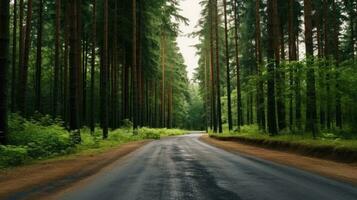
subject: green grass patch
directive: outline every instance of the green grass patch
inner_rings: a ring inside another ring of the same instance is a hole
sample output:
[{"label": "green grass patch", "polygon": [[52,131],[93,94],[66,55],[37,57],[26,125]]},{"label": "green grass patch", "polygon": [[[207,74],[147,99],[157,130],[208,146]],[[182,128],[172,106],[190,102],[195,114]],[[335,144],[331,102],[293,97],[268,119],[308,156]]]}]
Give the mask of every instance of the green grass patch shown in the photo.
[{"label": "green grass patch", "polygon": [[335,136],[331,137],[331,133],[320,133],[318,137],[315,139],[312,138],[311,134],[293,134],[289,133],[281,134],[275,136],[271,136],[266,133],[259,133],[257,126],[243,126],[239,132],[235,131],[230,132],[225,130],[223,134],[217,134],[210,132],[209,134],[215,138],[223,140],[228,140],[237,141],[249,144],[257,145],[275,149],[284,150],[289,150],[300,153],[306,155],[310,155],[318,157],[325,158],[347,162],[353,162],[357,161],[357,139],[347,139]]},{"label": "green grass patch", "polygon": [[159,139],[162,137],[186,134],[186,131],[177,129],[156,129],[143,127],[134,132],[131,127],[125,126],[123,128],[110,131],[108,139],[104,140],[102,138],[102,129],[96,128],[93,134],[87,127],[80,130],[82,140],[80,144],[76,144],[72,141],[70,133],[63,127],[63,123],[59,120],[53,120],[47,116],[42,116],[31,119],[25,119],[17,115],[10,115],[9,126],[10,133],[8,139],[10,144],[5,146],[0,145],[0,169],[11,167],[28,163],[56,158],[65,157],[69,155],[100,153],[119,146],[122,144],[130,142],[151,139]]}]

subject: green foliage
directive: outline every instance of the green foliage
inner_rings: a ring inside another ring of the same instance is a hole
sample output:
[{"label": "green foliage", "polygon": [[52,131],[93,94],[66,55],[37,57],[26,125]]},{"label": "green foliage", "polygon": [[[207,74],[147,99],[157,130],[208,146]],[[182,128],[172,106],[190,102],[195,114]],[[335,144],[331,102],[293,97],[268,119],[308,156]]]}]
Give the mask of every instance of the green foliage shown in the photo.
[{"label": "green foliage", "polygon": [[145,139],[160,139],[160,134],[158,130],[156,130],[144,127],[144,128],[139,129],[139,133],[140,137],[144,138]]},{"label": "green foliage", "polygon": [[[44,158],[60,154],[64,154],[71,150],[75,145],[72,143],[68,133],[60,124],[55,124],[49,125],[53,122],[44,123],[46,118],[43,118],[39,121],[33,120],[29,121],[24,119],[17,115],[12,115],[9,121],[10,133],[8,138],[10,145],[23,146],[28,150],[28,155],[32,158]],[[42,125],[47,123],[48,125]]]},{"label": "green foliage", "polygon": [[350,149],[357,150],[357,139],[350,138],[346,139],[337,134],[329,132],[320,133],[316,139],[312,138],[311,134],[292,134],[290,133],[282,134],[272,137],[266,133],[259,133],[257,125],[247,126],[241,126],[241,132],[230,132],[226,131],[222,134],[209,133],[218,137],[235,137],[253,139],[262,139],[267,142],[271,141],[275,141],[290,142],[296,144],[301,144],[315,146],[330,146],[336,148],[336,149],[341,148],[346,148]]},{"label": "green foliage", "polygon": [[0,168],[4,168],[6,167],[20,165],[20,164],[24,164],[27,159],[28,161],[28,153],[27,148],[19,146],[4,146],[0,145]]},{"label": "green foliage", "polygon": [[128,119],[124,124],[123,128],[110,131],[108,139],[104,140],[102,138],[102,131],[98,126],[92,134],[90,129],[86,127],[80,130],[81,132],[82,140],[80,144],[74,144],[70,134],[62,125],[60,120],[54,120],[47,116],[41,116],[39,115],[28,120],[16,114],[10,115],[9,126],[10,131],[9,138],[9,146],[0,146],[0,168],[4,168],[23,164],[27,161],[42,159],[73,153],[88,152],[97,151],[101,152],[107,149],[114,148],[121,144],[134,141],[149,139],[160,139],[161,136],[172,136],[185,134],[185,131],[177,129],[155,129],[143,127],[138,130],[138,134],[134,134],[132,130],[132,124]]}]

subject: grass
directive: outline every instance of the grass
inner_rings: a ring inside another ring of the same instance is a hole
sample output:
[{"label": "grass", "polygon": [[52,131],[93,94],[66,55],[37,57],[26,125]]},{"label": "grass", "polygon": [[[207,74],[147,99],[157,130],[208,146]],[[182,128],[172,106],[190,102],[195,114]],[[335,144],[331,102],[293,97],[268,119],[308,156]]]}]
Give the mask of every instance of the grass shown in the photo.
[{"label": "grass", "polygon": [[80,144],[74,144],[71,135],[60,123],[54,122],[50,122],[46,116],[35,120],[28,120],[14,114],[10,119],[10,126],[9,145],[4,146],[0,144],[0,169],[4,169],[26,164],[52,159],[65,159],[72,156],[79,155],[91,155],[101,153],[111,149],[116,148],[123,144],[130,142],[144,140],[161,139],[159,138],[163,137],[187,134],[187,131],[176,129],[156,129],[143,127],[134,132],[131,128],[123,128],[110,131],[108,139],[102,140],[102,129],[96,128],[93,135],[87,127],[80,130],[82,140]]},{"label": "grass", "polygon": [[230,132],[225,129],[223,134],[215,134],[210,131],[210,135],[213,135],[217,137],[232,137],[243,138],[264,140],[268,142],[270,141],[285,142],[310,146],[323,147],[331,147],[337,149],[347,149],[357,151],[357,138],[346,139],[332,133],[320,133],[318,137],[315,139],[312,138],[311,134],[292,134],[290,133],[280,134],[276,136],[271,136],[265,133],[259,133],[258,127],[253,125],[254,126],[243,126],[239,132],[235,131]]}]

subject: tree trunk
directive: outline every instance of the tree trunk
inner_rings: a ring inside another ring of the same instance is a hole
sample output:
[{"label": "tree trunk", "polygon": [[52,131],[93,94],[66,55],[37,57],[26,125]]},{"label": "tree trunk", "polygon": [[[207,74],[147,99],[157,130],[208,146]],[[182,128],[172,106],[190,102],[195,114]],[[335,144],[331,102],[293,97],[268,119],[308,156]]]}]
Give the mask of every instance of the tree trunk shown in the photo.
[{"label": "tree trunk", "polygon": [[90,102],[90,111],[89,115],[90,119],[90,125],[91,133],[93,134],[95,130],[95,125],[94,110],[95,98],[94,100],[95,94],[95,87],[94,89],[95,83],[95,75],[96,55],[96,5],[96,0],[93,0],[92,23],[92,40],[91,59],[91,73],[90,71],[91,77],[91,82],[90,89],[91,93]]},{"label": "tree trunk", "polygon": [[334,16],[333,20],[334,28],[334,57],[336,64],[336,68],[337,68],[335,76],[336,80],[336,106],[336,127],[342,129],[342,109],[341,96],[341,92],[340,83],[339,85],[340,80],[339,79],[340,75],[338,70],[340,62],[339,53],[339,31],[340,27],[339,22],[340,24],[339,19],[336,0],[333,0],[333,8]]},{"label": "tree trunk", "polygon": [[222,125],[222,119],[221,102],[220,83],[220,68],[219,49],[219,25],[218,0],[215,0],[215,5],[214,3],[215,11],[215,31],[216,35],[215,39],[216,43],[216,73],[217,99],[217,108],[218,126],[218,132],[221,133],[223,132]]},{"label": "tree trunk", "polygon": [[228,103],[227,101],[228,107],[228,124],[229,130],[232,130],[233,128],[232,117],[231,100],[231,96],[230,71],[229,51],[228,34],[228,29],[227,10],[227,0],[223,0],[224,6],[224,14],[225,32],[225,47],[226,65],[226,77],[227,89],[227,93]]},{"label": "tree trunk", "polygon": [[242,103],[241,90],[241,86],[240,75],[241,77],[240,70],[239,50],[239,40],[238,35],[240,20],[239,21],[238,4],[235,0],[233,4],[234,8],[234,22],[235,20],[234,28],[234,32],[235,52],[236,67],[237,83],[237,122],[238,130],[239,130],[241,125],[243,125],[243,118]]},{"label": "tree trunk", "polygon": [[78,22],[79,22],[78,17],[78,7],[80,5],[78,0],[73,0],[73,2],[69,4],[70,29],[69,42],[70,49],[69,52],[69,68],[70,72],[69,93],[69,111],[70,109],[69,118],[69,127],[73,134],[73,138],[75,143],[80,143],[81,141],[80,132],[79,127],[80,129],[79,116],[80,110],[79,106],[80,100],[79,95],[80,83],[79,74],[81,66],[80,61],[81,54],[80,47],[81,41],[79,35],[80,35],[79,31]]},{"label": "tree trunk", "polygon": [[267,51],[268,63],[267,67],[268,73],[268,99],[267,97],[268,103],[268,116],[267,120],[268,124],[268,132],[273,135],[276,135],[278,132],[276,120],[276,112],[275,89],[275,66],[277,61],[276,60],[276,39],[277,35],[275,26],[279,25],[276,23],[277,11],[275,10],[276,6],[276,0],[268,0],[268,42]]},{"label": "tree trunk", "polygon": [[217,132],[217,126],[216,103],[216,94],[215,83],[216,83],[214,75],[214,34],[213,30],[214,31],[213,27],[214,25],[213,20],[214,22],[214,14],[213,16],[214,9],[213,0],[210,0],[209,5],[210,3],[210,20],[209,27],[210,25],[210,71],[211,91],[211,107],[213,130],[215,132]]},{"label": "tree trunk", "polygon": [[26,114],[26,100],[27,88],[28,72],[29,54],[31,42],[30,38],[31,34],[31,30],[32,10],[32,0],[28,0],[27,11],[27,16],[26,20],[25,33],[23,41],[24,41],[23,50],[22,60],[21,65],[19,71],[18,95],[18,105],[20,113],[24,115]]},{"label": "tree trunk", "polygon": [[17,44],[17,22],[18,18],[17,7],[18,5],[17,0],[14,0],[13,20],[13,28],[12,37],[13,35],[12,42],[12,71],[11,76],[12,74],[11,81],[11,112],[15,112],[16,108],[16,72],[17,72],[16,68]]},{"label": "tree trunk", "polygon": [[265,130],[265,108],[264,89],[263,81],[261,77],[261,67],[263,64],[263,59],[261,47],[261,35],[260,14],[260,0],[256,0],[255,11],[255,25],[256,31],[255,35],[256,55],[256,73],[258,77],[257,88],[256,101],[257,99],[257,110],[256,108],[257,116],[257,121],[260,130]]},{"label": "tree trunk", "polygon": [[101,114],[101,120],[102,124],[101,124],[103,131],[103,139],[107,139],[108,135],[108,92],[107,94],[108,86],[107,82],[108,80],[108,29],[108,19],[109,21],[108,15],[109,9],[108,4],[108,0],[104,0],[104,29],[103,36],[104,34],[103,41],[103,52],[102,59],[101,80],[102,84],[101,85]]},{"label": "tree trunk", "polygon": [[307,66],[308,70],[307,71],[307,76],[306,87],[307,93],[306,98],[307,96],[306,119],[306,132],[312,132],[314,138],[316,138],[317,131],[317,121],[316,100],[316,96],[315,75],[315,71],[313,67],[313,56],[314,51],[313,46],[313,35],[312,28],[313,30],[312,21],[312,4],[311,0],[304,0],[304,10],[305,32],[305,44],[306,48]]},{"label": "tree trunk", "polygon": [[41,113],[42,112],[41,103],[41,87],[42,67],[42,44],[43,24],[43,0],[39,0],[39,9],[38,14],[39,16],[37,26],[37,45],[36,62],[36,66],[35,85],[35,110]]},{"label": "tree trunk", "polygon": [[[295,23],[296,16],[295,18],[294,0],[289,0],[288,5],[289,8],[288,13],[288,44],[289,52],[288,50],[289,56],[289,62],[296,61],[296,36]],[[294,131],[294,120],[293,111],[294,105],[293,106],[294,99],[293,101],[294,95],[293,96],[294,80],[294,70],[291,65],[291,67],[289,70],[289,83],[290,87],[289,102],[289,122],[290,130]]]},{"label": "tree trunk", "polygon": [[7,72],[9,64],[9,27],[10,15],[9,11],[10,7],[10,0],[2,0],[0,3],[0,144],[6,144],[7,128]]}]

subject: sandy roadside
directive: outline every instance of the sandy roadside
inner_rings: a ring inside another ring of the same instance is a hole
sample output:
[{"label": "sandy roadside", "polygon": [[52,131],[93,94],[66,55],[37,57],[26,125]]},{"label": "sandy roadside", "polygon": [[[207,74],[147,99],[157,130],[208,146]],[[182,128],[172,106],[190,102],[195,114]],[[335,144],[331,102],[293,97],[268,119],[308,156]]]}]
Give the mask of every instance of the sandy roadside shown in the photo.
[{"label": "sandy roadside", "polygon": [[27,197],[25,199],[38,199],[35,197],[45,196],[71,186],[75,183],[97,173],[103,168],[150,142],[151,141],[138,141],[124,144],[119,147],[97,155],[83,155],[71,157],[67,159],[43,162],[37,164],[19,167],[6,171],[0,173],[0,199],[6,199]]},{"label": "sandy roadside", "polygon": [[271,161],[305,170],[311,172],[319,174],[323,176],[331,178],[342,181],[351,183],[357,186],[357,163],[348,164],[304,156],[296,154],[273,150],[258,147],[239,143],[239,142],[226,141],[222,141],[211,138],[207,135],[203,135],[200,139],[202,141],[217,147],[233,153],[237,152],[253,156]]}]

